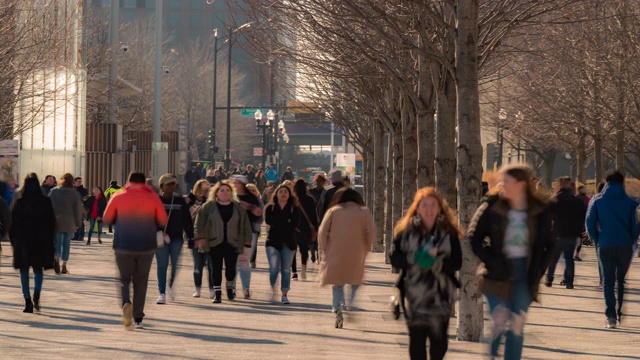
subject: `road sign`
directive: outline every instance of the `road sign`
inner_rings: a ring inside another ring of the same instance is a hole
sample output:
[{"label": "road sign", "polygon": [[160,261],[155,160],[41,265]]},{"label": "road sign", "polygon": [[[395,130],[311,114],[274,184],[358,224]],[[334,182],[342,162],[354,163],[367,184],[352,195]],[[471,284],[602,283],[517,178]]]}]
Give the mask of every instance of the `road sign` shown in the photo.
[{"label": "road sign", "polygon": [[244,108],[240,110],[242,111],[241,112],[242,116],[248,116],[253,117],[258,109],[252,108]]},{"label": "road sign", "polygon": [[253,150],[253,155],[256,156],[262,156],[262,151],[263,153],[262,147],[255,147]]}]

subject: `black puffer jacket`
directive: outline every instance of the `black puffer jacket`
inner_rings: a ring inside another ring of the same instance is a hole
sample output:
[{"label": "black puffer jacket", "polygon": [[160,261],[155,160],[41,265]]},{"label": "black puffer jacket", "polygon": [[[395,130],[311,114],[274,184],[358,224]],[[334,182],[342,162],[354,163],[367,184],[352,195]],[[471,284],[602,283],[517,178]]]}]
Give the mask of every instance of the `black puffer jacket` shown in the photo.
[{"label": "black puffer jacket", "polygon": [[583,200],[575,196],[567,189],[561,189],[550,203],[549,208],[553,216],[553,235],[560,237],[580,237],[584,230],[586,211],[586,207]]},{"label": "black puffer jacket", "polygon": [[[491,196],[484,199],[475,214],[470,224],[466,235],[471,243],[474,252],[484,264],[487,270],[484,275],[483,292],[500,296],[504,295],[505,289],[509,289],[513,278],[513,262],[507,258],[504,252],[504,238],[508,223],[508,213],[510,209],[509,202],[496,196]],[[551,224],[551,215],[545,204],[541,201],[537,200],[529,205],[527,223],[529,235],[527,265],[527,278],[532,299],[537,301],[539,283],[548,265],[553,248],[553,241],[550,234]],[[488,237],[489,241],[484,240]]]}]

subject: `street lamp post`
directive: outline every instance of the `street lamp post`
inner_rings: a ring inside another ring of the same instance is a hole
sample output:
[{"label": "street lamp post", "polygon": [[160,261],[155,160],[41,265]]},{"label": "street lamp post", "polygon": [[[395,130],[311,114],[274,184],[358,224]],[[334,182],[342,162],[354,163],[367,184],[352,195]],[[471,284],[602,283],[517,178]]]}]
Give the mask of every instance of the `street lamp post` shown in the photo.
[{"label": "street lamp post", "polygon": [[214,29],[214,57],[213,78],[213,82],[212,121],[212,128],[210,157],[210,161],[213,166],[214,163],[214,150],[216,146],[216,114],[217,80],[217,53],[218,49],[217,45],[218,35],[218,29]]},{"label": "street lamp post", "polygon": [[272,130],[272,125],[274,118],[274,114],[272,110],[267,111],[267,121],[263,124],[261,123],[262,119],[262,113],[259,109],[255,112],[256,128],[259,134],[260,129],[262,129],[263,140],[262,141],[262,163],[265,164],[266,160],[267,150],[269,146],[268,143],[267,132]]}]

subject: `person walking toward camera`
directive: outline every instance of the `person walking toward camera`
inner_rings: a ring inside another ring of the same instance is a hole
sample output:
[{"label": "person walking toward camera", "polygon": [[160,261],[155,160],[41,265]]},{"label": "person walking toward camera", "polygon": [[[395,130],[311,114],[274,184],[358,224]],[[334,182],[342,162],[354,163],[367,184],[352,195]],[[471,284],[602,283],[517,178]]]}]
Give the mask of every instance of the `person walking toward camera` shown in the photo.
[{"label": "person walking toward camera", "polygon": [[550,234],[551,216],[544,201],[534,193],[535,189],[531,184],[532,172],[528,166],[516,164],[508,166],[500,170],[499,194],[493,194],[484,199],[472,219],[467,232],[474,252],[486,268],[482,290],[487,299],[493,323],[492,334],[489,350],[492,357],[497,357],[503,335],[506,333],[504,360],[519,360],[522,355],[526,315],[532,301],[537,301],[540,280],[549,263],[554,245]]},{"label": "person walking toward camera", "polygon": [[276,284],[279,273],[281,276],[281,287],[282,295],[281,300],[283,304],[290,304],[288,297],[288,293],[290,289],[291,275],[291,265],[293,257],[295,253],[296,246],[294,233],[301,219],[300,209],[297,206],[297,200],[289,187],[284,184],[280,184],[277,188],[270,202],[265,208],[265,221],[269,228],[266,243],[266,251],[269,264],[270,279],[270,283],[273,293],[271,301],[275,302],[277,298],[277,291]]},{"label": "person walking toward camera", "polygon": [[[625,286],[625,277],[630,265],[633,254],[633,246],[640,234],[640,227],[636,218],[636,213],[639,203],[627,195],[624,187],[625,177],[621,172],[615,171],[606,177],[606,184],[601,194],[591,200],[586,217],[586,226],[589,236],[594,242],[596,247],[604,282],[605,315],[607,319],[605,324],[605,328],[615,328],[622,318],[623,297]],[[616,306],[616,295],[614,289],[617,281],[617,309]]]},{"label": "person walking toward camera", "polygon": [[[145,184],[146,178],[144,174],[139,172],[132,172],[128,178],[128,183],[122,191],[112,197],[108,204],[103,217],[103,222],[109,225],[113,224],[116,229],[113,240],[113,246],[116,262],[119,272],[121,301],[123,314],[122,319],[125,329],[131,330],[132,324],[135,329],[143,329],[144,309],[150,269],[157,246],[157,231],[165,228],[167,223],[167,215],[162,202],[150,186]],[[130,286],[133,282],[133,304],[130,295]]]},{"label": "person walking toward camera", "polygon": [[[302,217],[296,235],[296,242],[300,251],[301,267],[301,272],[300,276],[301,280],[307,280],[307,266],[309,255],[309,251],[312,244],[317,244],[317,233],[319,225],[317,219],[317,214],[315,208],[315,203],[313,197],[309,195],[306,182],[302,179],[298,179],[294,185],[294,191],[299,202],[299,206],[302,213]],[[293,279],[297,279],[296,258],[294,254],[292,265]]]},{"label": "person walking toward camera", "polygon": [[99,187],[95,187],[92,191],[93,195],[88,197],[84,204],[86,213],[89,220],[89,231],[86,245],[91,245],[91,238],[97,224],[97,232],[98,242],[102,244],[101,236],[102,234],[102,219],[107,203],[106,199],[103,194],[103,190]]},{"label": "person walking toward camera", "polygon": [[[51,199],[56,217],[56,273],[69,274],[67,265],[70,255],[70,246],[71,238],[82,222],[83,210],[82,198],[74,188],[74,178],[70,173],[65,173],[62,177],[60,185],[50,191],[49,196]],[[61,258],[63,264],[58,272],[58,263]]]},{"label": "person walking toward camera", "polygon": [[[179,258],[184,242],[183,233],[190,240],[194,238],[193,223],[187,204],[184,198],[175,194],[175,190],[178,185],[178,181],[175,175],[171,174],[163,174],[159,180],[160,198],[162,202],[168,218],[167,225],[165,231],[165,245],[156,249],[157,276],[159,296],[156,302],[158,304],[166,304],[167,298],[167,294],[170,301],[175,301],[175,291],[173,287],[174,282],[177,272]],[[171,271],[169,279],[169,286],[167,290],[167,272],[169,265],[169,260],[171,263]]]},{"label": "person walking toward camera", "polygon": [[[202,252],[195,246],[194,241],[189,241],[188,246],[191,249],[194,263],[194,269],[193,273],[195,290],[193,297],[198,299],[201,295],[201,288],[203,279],[204,267],[207,267],[209,291],[209,298],[214,299],[213,280],[213,272],[210,259],[209,254]],[[189,211],[191,215],[193,223],[195,224],[196,217],[199,211],[206,202],[209,192],[211,186],[207,180],[198,180],[195,184],[192,192],[188,194],[186,200],[189,206]]]},{"label": "person walking toward camera", "polygon": [[201,251],[209,254],[213,269],[213,282],[215,296],[212,303],[221,303],[222,291],[221,285],[223,262],[225,267],[225,272],[227,295],[228,300],[234,300],[236,296],[233,286],[236,275],[238,255],[243,253],[246,248],[251,248],[252,232],[251,224],[245,209],[240,205],[232,183],[226,179],[217,183],[211,191],[210,200],[203,205],[197,214],[196,223],[195,245]]},{"label": "person walking toward camera", "polygon": [[[370,251],[376,236],[376,230],[372,215],[369,209],[365,207],[362,197],[357,191],[345,187],[337,191],[321,225],[319,230],[318,241],[319,250],[322,255],[320,262],[319,276],[320,286],[332,284],[333,302],[332,311],[336,314],[335,323],[335,328],[342,328],[344,307],[352,307],[358,287],[364,282],[364,273],[365,257]],[[348,302],[346,301],[344,288],[348,284],[351,291]]]}]

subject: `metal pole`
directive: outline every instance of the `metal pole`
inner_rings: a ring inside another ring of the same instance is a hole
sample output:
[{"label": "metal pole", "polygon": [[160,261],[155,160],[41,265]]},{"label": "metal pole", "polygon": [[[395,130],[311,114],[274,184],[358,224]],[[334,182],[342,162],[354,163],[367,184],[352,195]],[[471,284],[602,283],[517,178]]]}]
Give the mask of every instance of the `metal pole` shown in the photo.
[{"label": "metal pole", "polygon": [[332,122],[331,127],[331,137],[330,142],[331,146],[330,165],[329,170],[333,169],[334,150],[334,136],[335,126]]},{"label": "metal pole", "polygon": [[108,86],[108,100],[107,111],[108,117],[107,121],[110,123],[117,123],[117,95],[116,91],[117,75],[117,46],[119,43],[119,0],[111,0],[110,11],[110,31],[109,35],[110,51],[110,60]]},{"label": "metal pole", "polygon": [[[217,42],[218,38],[217,37],[217,29],[214,36],[214,65],[213,72],[214,70],[213,77],[213,95],[212,118],[212,129],[214,133],[212,146],[216,147],[216,135],[217,137],[216,128],[216,112],[217,90]],[[210,158],[213,167],[214,157],[212,152]]]},{"label": "metal pole", "polygon": [[229,38],[228,63],[227,86],[227,130],[226,134],[225,167],[229,170],[231,161],[230,156],[231,129],[231,76],[232,44],[233,44],[232,37],[232,29],[230,26],[229,31]]},{"label": "metal pole", "polygon": [[154,90],[154,107],[153,138],[153,142],[161,142],[161,121],[162,116],[161,111],[162,111],[161,100],[162,78],[162,39],[163,1],[156,1],[155,22],[155,67]]},{"label": "metal pole", "polygon": [[263,126],[262,129],[263,133],[262,152],[262,158],[261,158],[263,166],[263,169],[266,169],[266,153],[267,147],[266,126]]}]

